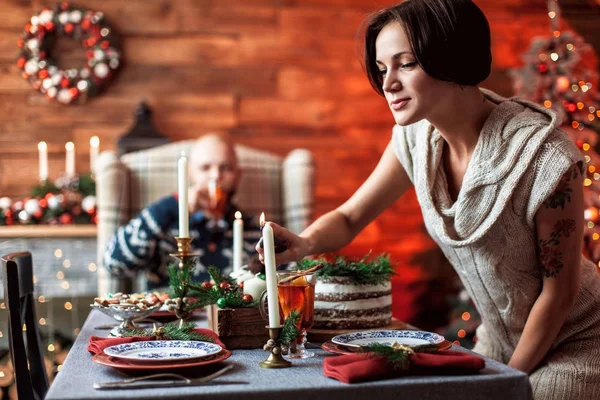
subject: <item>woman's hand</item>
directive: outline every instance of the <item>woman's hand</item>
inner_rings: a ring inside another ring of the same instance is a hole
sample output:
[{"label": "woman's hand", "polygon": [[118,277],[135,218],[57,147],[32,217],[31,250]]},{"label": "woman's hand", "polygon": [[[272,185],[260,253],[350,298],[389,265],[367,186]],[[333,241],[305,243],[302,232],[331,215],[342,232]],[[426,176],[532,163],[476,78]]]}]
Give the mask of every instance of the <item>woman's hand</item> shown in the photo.
[{"label": "woman's hand", "polygon": [[[288,230],[273,222],[267,222],[272,227],[275,238],[276,237],[285,244],[287,250],[281,253],[276,254],[276,265],[285,264],[294,261],[299,261],[306,256],[309,255],[309,240],[294,234]],[[255,248],[259,254],[260,261],[264,264],[264,252],[258,243]]]}]

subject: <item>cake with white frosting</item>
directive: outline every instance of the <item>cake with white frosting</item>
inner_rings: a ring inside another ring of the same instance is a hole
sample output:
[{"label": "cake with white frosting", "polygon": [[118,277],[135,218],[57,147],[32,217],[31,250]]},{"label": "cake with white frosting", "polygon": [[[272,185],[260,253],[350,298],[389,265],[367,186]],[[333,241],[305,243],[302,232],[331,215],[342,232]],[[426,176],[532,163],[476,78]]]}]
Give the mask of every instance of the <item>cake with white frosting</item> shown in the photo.
[{"label": "cake with white frosting", "polygon": [[365,329],[383,327],[391,323],[392,311],[391,276],[393,272],[387,257],[379,257],[376,261],[368,262],[364,260],[350,262],[340,258],[331,263],[326,263],[323,269],[319,271],[315,291],[314,318],[313,329],[343,330],[350,329]]},{"label": "cake with white frosting", "polygon": [[391,279],[383,283],[371,285],[365,284],[356,284],[350,277],[330,277],[326,278],[318,277],[315,289],[315,301],[314,310],[315,318],[313,328],[318,329],[360,329],[382,327],[390,324],[392,315]]}]

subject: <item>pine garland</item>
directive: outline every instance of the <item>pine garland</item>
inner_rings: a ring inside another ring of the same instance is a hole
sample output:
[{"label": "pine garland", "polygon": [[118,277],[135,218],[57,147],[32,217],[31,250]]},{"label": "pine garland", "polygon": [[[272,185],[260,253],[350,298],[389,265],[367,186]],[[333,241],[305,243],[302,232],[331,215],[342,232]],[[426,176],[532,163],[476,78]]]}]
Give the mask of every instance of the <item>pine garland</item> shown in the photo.
[{"label": "pine garland", "polygon": [[164,339],[171,340],[183,340],[187,341],[189,340],[202,341],[214,343],[215,339],[192,330],[196,327],[194,322],[185,322],[181,323],[177,321],[173,321],[165,324],[165,325],[155,330],[151,329],[137,328],[129,330],[123,333],[123,337],[143,336],[141,337],[157,336]]},{"label": "pine garland", "polygon": [[[189,312],[208,305],[217,304],[222,308],[227,307],[239,308],[244,307],[256,307],[258,304],[258,298],[251,301],[245,301],[243,290],[234,279],[223,275],[217,267],[213,266],[208,266],[208,272],[211,278],[214,283],[198,282],[193,280],[194,260],[186,260],[187,264],[185,264],[183,269],[179,268],[178,264],[171,264],[168,269],[172,298],[184,300],[183,309],[184,312]],[[193,298],[193,301],[184,302],[185,298],[189,299]]]},{"label": "pine garland", "polygon": [[368,254],[360,260],[348,260],[341,256],[336,257],[334,261],[330,262],[323,259],[315,259],[317,260],[305,259],[299,263],[301,269],[307,269],[312,267],[317,264],[321,263],[325,266],[317,272],[318,276],[323,278],[338,277],[349,277],[354,283],[362,285],[375,285],[384,283],[389,281],[391,275],[396,274],[390,264],[389,254],[380,254],[375,260],[369,261],[370,254]]},{"label": "pine garland", "polygon": [[286,345],[291,342],[295,340],[299,336],[300,332],[299,325],[301,313],[294,309],[290,313],[288,317],[285,321],[281,332],[279,338],[279,345]]},{"label": "pine garland", "polygon": [[410,347],[405,345],[400,345],[394,344],[390,346],[379,343],[373,343],[373,344],[361,347],[361,352],[366,353],[370,353],[374,356],[381,356],[387,359],[394,370],[407,371],[410,367],[410,355],[419,352],[432,352],[437,351],[438,347],[434,344],[427,344]]}]

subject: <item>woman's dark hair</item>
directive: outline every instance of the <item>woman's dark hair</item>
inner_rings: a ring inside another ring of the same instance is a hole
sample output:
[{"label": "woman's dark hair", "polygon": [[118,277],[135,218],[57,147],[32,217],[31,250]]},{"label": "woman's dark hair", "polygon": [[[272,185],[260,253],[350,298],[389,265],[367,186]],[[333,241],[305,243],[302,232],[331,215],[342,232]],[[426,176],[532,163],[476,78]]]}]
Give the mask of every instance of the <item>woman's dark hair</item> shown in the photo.
[{"label": "woman's dark hair", "polygon": [[470,0],[406,0],[399,4],[377,12],[366,22],[364,58],[364,65],[371,84],[378,93],[383,95],[383,80],[376,62],[376,39],[382,29],[390,23],[399,23],[404,29],[410,43],[412,52],[418,63],[427,74],[436,79],[454,83],[463,86],[475,86],[487,78],[490,73],[492,61],[489,24],[483,12]]}]

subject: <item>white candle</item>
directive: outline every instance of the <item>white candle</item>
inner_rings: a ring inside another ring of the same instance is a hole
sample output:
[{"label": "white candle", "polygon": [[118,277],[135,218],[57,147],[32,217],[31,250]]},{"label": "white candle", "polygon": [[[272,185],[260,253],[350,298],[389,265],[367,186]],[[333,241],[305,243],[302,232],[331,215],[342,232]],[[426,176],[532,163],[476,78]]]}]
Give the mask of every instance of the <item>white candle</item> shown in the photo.
[{"label": "white candle", "polygon": [[98,156],[99,150],[99,145],[100,141],[98,137],[94,136],[90,138],[90,171],[93,176],[95,173],[96,165],[96,161]]},{"label": "white candle", "polygon": [[66,154],[66,162],[65,171],[67,178],[71,178],[75,177],[75,146],[73,142],[69,142],[65,144]]},{"label": "white candle", "polygon": [[240,270],[242,265],[243,243],[243,238],[244,224],[242,219],[242,215],[238,210],[235,214],[235,219],[233,222],[233,272],[236,272]]},{"label": "white candle", "polygon": [[274,246],[274,237],[272,227],[267,222],[262,230],[264,249],[264,261],[266,276],[267,297],[268,301],[269,321],[269,326],[273,328],[280,327],[280,322],[277,285],[276,266]]},{"label": "white candle", "polygon": [[189,227],[188,204],[188,161],[184,153],[178,161],[178,181],[179,213],[179,237],[189,237]]},{"label": "white candle", "polygon": [[44,182],[48,177],[48,163],[47,150],[47,146],[46,142],[42,141],[42,142],[38,143],[39,157],[39,177],[40,181]]}]

